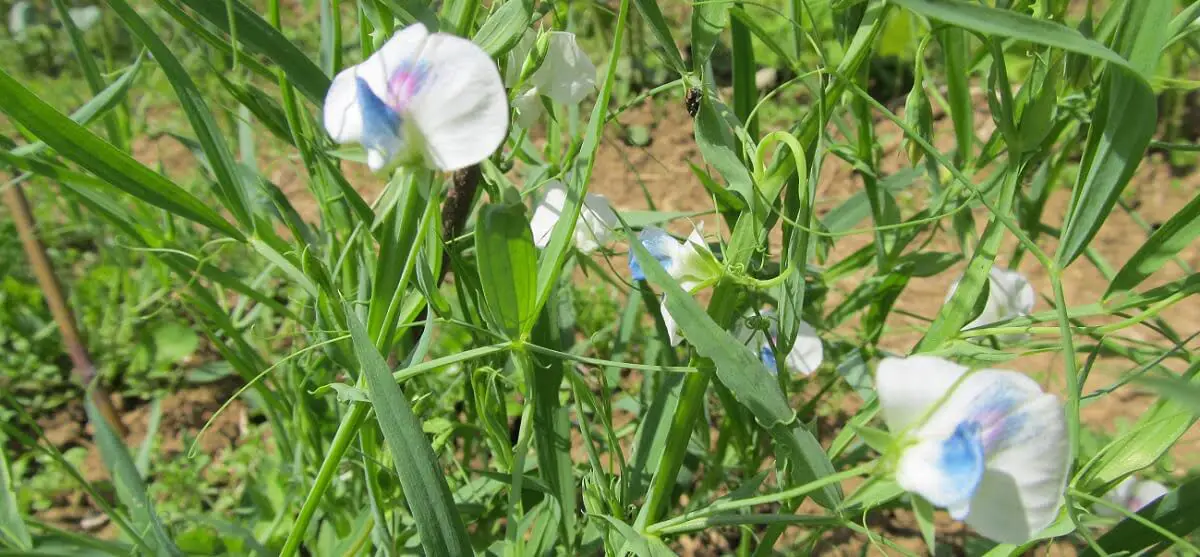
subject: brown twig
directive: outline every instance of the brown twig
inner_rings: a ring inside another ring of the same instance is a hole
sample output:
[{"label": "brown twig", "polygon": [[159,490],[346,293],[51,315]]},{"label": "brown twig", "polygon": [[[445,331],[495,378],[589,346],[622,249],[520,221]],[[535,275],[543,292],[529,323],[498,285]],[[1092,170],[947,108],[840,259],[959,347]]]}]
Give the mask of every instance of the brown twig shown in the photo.
[{"label": "brown twig", "polygon": [[437,283],[438,287],[442,284],[450,268],[449,242],[458,237],[465,225],[466,220],[469,215],[481,175],[480,165],[473,165],[453,173],[452,186],[445,199],[442,209],[442,238],[444,245],[442,263]]},{"label": "brown twig", "polygon": [[38,283],[42,290],[47,304],[60,330],[65,348],[74,366],[74,372],[86,388],[90,386],[94,405],[117,433],[122,436],[128,433],[105,388],[90,385],[95,377],[95,368],[83,343],[74,318],[44,247],[36,235],[36,228],[29,204],[19,184],[12,184],[4,190],[4,201],[12,215],[17,231]]}]

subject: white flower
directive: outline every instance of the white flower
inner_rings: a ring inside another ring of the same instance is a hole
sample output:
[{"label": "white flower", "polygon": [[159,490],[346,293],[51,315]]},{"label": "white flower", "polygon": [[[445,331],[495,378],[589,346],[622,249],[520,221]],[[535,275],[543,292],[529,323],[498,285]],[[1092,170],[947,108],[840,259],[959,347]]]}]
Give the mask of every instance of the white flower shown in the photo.
[{"label": "white flower", "polygon": [[[1106,499],[1131,511],[1136,512],[1168,493],[1169,489],[1161,483],[1150,480],[1139,480],[1131,476],[1123,481],[1106,495]],[[1097,506],[1097,513],[1106,516],[1121,516],[1116,511],[1102,506]]]},{"label": "white flower", "polygon": [[[685,243],[677,241],[663,230],[652,226],[646,227],[639,235],[639,241],[673,278],[677,281],[684,290],[690,292],[703,283],[719,275],[723,269],[705,242],[702,232],[702,223],[698,223]],[[664,296],[661,310],[667,329],[671,346],[677,346],[682,339],[674,319],[667,310]],[[631,255],[629,262],[632,277],[636,280],[645,280],[645,275],[636,257]]]},{"label": "white flower", "polygon": [[964,521],[982,535],[999,542],[1021,544],[1054,522],[1061,506],[1071,457],[1063,408],[1055,396],[1044,393],[1036,382],[1019,372],[987,369],[973,372],[944,359],[928,356],[914,356],[906,358],[885,358],[878,367],[875,384],[887,428],[899,436],[901,451],[896,467],[896,481],[906,490],[920,495],[934,505],[948,509],[953,518]]},{"label": "white flower", "polygon": [[[748,326],[745,321],[757,318],[753,311],[747,312],[744,319],[738,324],[736,336],[741,342],[759,350],[760,358],[772,374],[777,373],[777,358],[774,350],[780,347],[778,338],[779,334],[778,319],[772,310],[762,310],[758,314],[768,322],[766,331],[759,328]],[[810,375],[819,367],[823,360],[823,344],[816,331],[811,325],[799,320],[796,338],[784,361],[786,369],[793,373]]]},{"label": "white flower", "polygon": [[335,77],[324,102],[324,126],[338,144],[359,143],[366,149],[368,166],[375,172],[397,164],[425,164],[444,171],[456,170],[482,161],[501,145],[507,134],[507,97],[496,65],[486,53],[471,41],[444,33],[431,33],[419,22],[402,29],[378,51],[362,63],[344,70]]},{"label": "white flower", "polygon": [[[546,48],[545,56],[541,64],[527,79],[526,83],[529,87],[518,94],[513,103],[517,124],[523,128],[528,128],[535,123],[543,111],[541,96],[547,97],[557,104],[568,106],[578,104],[596,88],[596,68],[578,45],[574,33],[554,31],[545,34]],[[505,72],[505,84],[509,87],[517,87],[525,61],[538,39],[532,30],[527,30],[518,44],[509,54]]]},{"label": "white flower", "polygon": [[[594,194],[586,194],[575,229],[574,239],[577,249],[584,253],[590,253],[599,247],[608,243],[613,231],[619,224],[615,213],[607,199],[603,196]],[[535,244],[540,248],[545,248],[549,242],[551,234],[562,213],[567,197],[566,185],[556,179],[546,185],[543,200],[537,205],[531,220],[531,226]]]},{"label": "white flower", "polygon": [[[989,283],[988,297],[984,308],[978,317],[965,326],[964,330],[978,328],[1009,319],[1030,314],[1036,301],[1035,294],[1028,280],[1018,272],[993,266],[989,274]],[[1011,341],[1020,340],[1024,335],[1002,335],[1001,338]],[[958,287],[959,281],[955,281],[946,297],[947,302]]]}]

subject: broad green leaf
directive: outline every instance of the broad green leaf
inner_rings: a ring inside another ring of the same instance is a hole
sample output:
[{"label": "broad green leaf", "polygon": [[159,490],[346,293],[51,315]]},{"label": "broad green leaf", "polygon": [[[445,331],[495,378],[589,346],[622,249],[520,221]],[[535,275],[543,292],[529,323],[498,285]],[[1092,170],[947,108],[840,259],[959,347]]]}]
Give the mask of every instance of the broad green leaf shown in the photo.
[{"label": "broad green leaf", "polygon": [[147,168],[47,104],[4,71],[0,69],[0,110],[27,128],[41,140],[67,158],[116,187],[142,200],[179,216],[196,222],[240,241],[245,237],[205,203],[160,175]]},{"label": "broad green leaf", "polygon": [[368,395],[388,447],[404,494],[404,498],[415,522],[422,546],[427,554],[436,557],[453,557],[473,554],[473,550],[436,455],[423,431],[420,420],[414,415],[407,397],[392,376],[386,362],[375,346],[351,305],[347,303],[344,307],[356,356],[368,386]]},{"label": "broad green leaf", "polygon": [[691,22],[691,46],[692,68],[695,73],[702,75],[723,30],[730,24],[729,3],[725,2],[706,2],[693,3]]},{"label": "broad green leaf", "polygon": [[[662,13],[657,0],[631,0],[648,25],[661,50],[661,54],[668,66],[681,75],[686,74],[686,66],[679,51],[670,27]],[[613,44],[617,44],[614,40]]]},{"label": "broad green leaf", "polygon": [[737,193],[748,206],[753,207],[757,206],[752,178],[739,157],[739,145],[732,130],[717,108],[718,101],[706,94],[702,98],[699,111],[695,119],[695,140],[705,161],[713,166],[725,178],[728,189]]},{"label": "broad green leaf", "polygon": [[[233,0],[234,16],[238,41],[250,52],[262,55],[278,66],[297,89],[316,105],[322,105],[332,80],[293,43],[250,8],[238,0]],[[221,31],[228,33],[230,29],[226,3],[222,1],[206,0],[179,0]],[[155,0],[161,4],[168,0]]]},{"label": "broad green leaf", "polygon": [[1116,293],[1131,290],[1159,269],[1166,262],[1186,248],[1200,235],[1200,195],[1198,195],[1162,224],[1124,265],[1112,280],[1105,294],[1105,299]]},{"label": "broad green leaf", "polygon": [[1155,406],[1150,412],[1143,414],[1130,430],[1112,440],[1097,455],[1078,475],[1074,483],[1089,491],[1095,491],[1099,486],[1113,483],[1136,471],[1150,466],[1161,458],[1197,420],[1197,416],[1188,408],[1172,402]]},{"label": "broad green leaf", "polygon": [[[739,403],[748,408],[760,425],[769,431],[780,449],[786,451],[794,466],[805,471],[799,475],[807,482],[832,474],[835,470],[818,442],[799,420],[775,380],[754,351],[717,325],[698,303],[678,284],[633,235],[627,232],[629,243],[648,280],[663,290],[667,308],[690,343],[701,356],[712,360],[718,378],[732,393]],[[812,494],[815,501],[828,508],[834,508],[841,499],[840,487],[832,484]]]},{"label": "broad green leaf", "polygon": [[506,53],[517,44],[528,26],[533,15],[533,2],[529,0],[508,0],[486,20],[475,35],[473,39],[484,51],[494,58],[498,57]]},{"label": "broad green leaf", "polygon": [[134,527],[151,535],[142,539],[148,545],[155,549],[157,554],[164,555],[181,556],[182,552],[173,543],[155,510],[153,503],[148,496],[145,485],[123,441],[112,429],[104,417],[91,401],[91,393],[90,388],[84,402],[88,420],[94,431],[94,440],[106,467],[110,474],[119,499],[130,514]]},{"label": "broad green leaf", "polygon": [[[1062,231],[1056,257],[1060,265],[1067,265],[1082,254],[1102,225],[1139,164],[1157,125],[1157,100],[1141,76],[1112,66],[1107,69],[1102,91],[1093,116],[1070,207]],[[1117,39],[1118,50],[1128,57],[1134,70],[1144,75],[1152,75],[1166,37],[1163,31],[1171,16],[1172,8],[1169,2],[1129,2]]]},{"label": "broad green leaf", "polygon": [[[1162,529],[1185,538],[1200,527],[1200,478],[1193,478],[1154,503],[1140,510],[1137,514]],[[1097,544],[1109,555],[1155,555],[1167,549],[1173,543],[1153,529],[1131,518],[1126,518],[1097,540]],[[1099,554],[1091,546],[1081,552],[1080,557],[1095,557]]]},{"label": "broad green leaf", "polygon": [[1194,416],[1200,416],[1200,384],[1177,377],[1152,377],[1143,379],[1139,381],[1159,393],[1162,398],[1171,400],[1180,405],[1190,410]]},{"label": "broad green leaf", "polygon": [[478,271],[485,299],[494,322],[506,336],[512,339],[524,338],[535,324],[536,275],[537,255],[524,205],[517,203],[493,204],[485,205],[481,210],[474,233]]},{"label": "broad green leaf", "polygon": [[109,5],[150,52],[163,71],[174,90],[181,106],[206,156],[217,185],[217,190],[226,208],[244,228],[253,228],[252,209],[248,189],[237,169],[237,164],[202,94],[184,66],[133,7],[124,0],[110,0]]},{"label": "broad green leaf", "polygon": [[0,452],[0,541],[4,546],[25,550],[32,549],[32,540],[23,520],[16,498],[6,450]]}]

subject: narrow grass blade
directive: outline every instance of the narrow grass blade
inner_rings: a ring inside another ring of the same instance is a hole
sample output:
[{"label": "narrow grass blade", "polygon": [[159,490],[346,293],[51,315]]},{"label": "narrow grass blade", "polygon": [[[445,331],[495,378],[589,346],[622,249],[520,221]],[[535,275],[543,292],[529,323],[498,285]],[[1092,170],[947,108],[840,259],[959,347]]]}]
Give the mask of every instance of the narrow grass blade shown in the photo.
[{"label": "narrow grass blade", "polygon": [[4,546],[25,550],[32,549],[32,540],[23,520],[16,498],[7,455],[7,451],[0,451],[0,541]]},{"label": "narrow grass blade", "polygon": [[[686,66],[683,60],[669,26],[656,0],[633,0],[635,7],[649,25],[652,34],[661,49],[660,53],[669,67],[682,76],[686,72]],[[620,43],[614,40],[613,44],[619,47]]]},{"label": "narrow grass blade", "polygon": [[943,28],[936,33],[941,48],[946,77],[947,99],[954,128],[956,141],[955,164],[961,167],[971,158],[975,141],[974,113],[975,108],[971,98],[970,87],[969,37],[964,30],[957,28]]},{"label": "narrow grass blade", "polygon": [[146,202],[203,225],[240,241],[245,237],[204,202],[136,161],[47,104],[4,71],[0,71],[0,109],[28,129],[41,140],[64,156],[116,187]]},{"label": "narrow grass blade", "polygon": [[[544,306],[557,280],[567,256],[572,247],[574,232],[597,158],[597,151],[603,139],[604,127],[608,117],[608,108],[620,62],[629,13],[629,0],[622,0],[616,22],[612,39],[612,49],[608,61],[607,71],[589,120],[577,158],[577,166],[569,181],[567,199],[559,219],[552,232],[548,243],[538,260],[537,281],[537,302],[534,308],[537,312]],[[653,9],[657,11],[657,7],[651,2]]]},{"label": "narrow grass blade", "polygon": [[[52,0],[59,15],[59,20],[65,29],[90,90],[93,95],[99,97],[107,87],[99,66],[87,45],[83,34],[75,23],[66,0]],[[109,141],[123,151],[127,151],[128,147],[118,115],[112,114],[105,117],[105,126]]]},{"label": "narrow grass blade", "polygon": [[722,32],[730,24],[729,3],[723,2],[696,2],[693,7],[691,21],[691,42],[692,70],[698,75],[702,75]]},{"label": "narrow grass blade", "polygon": [[[1091,124],[1072,200],[1060,238],[1057,259],[1063,267],[1082,254],[1105,220],[1139,164],[1157,125],[1157,99],[1140,76],[1110,66]],[[1153,73],[1166,38],[1162,31],[1169,21],[1172,10],[1169,2],[1130,2],[1117,37],[1118,51],[1128,56],[1134,69],[1147,75]]]},{"label": "narrow grass blade", "polygon": [[439,557],[453,557],[473,554],[473,550],[436,455],[423,431],[420,420],[414,415],[407,397],[393,378],[388,367],[350,303],[344,305],[355,353],[362,368],[361,372],[366,379],[372,404],[387,445],[391,453],[407,504],[416,524],[422,545],[428,555]]},{"label": "narrow grass blade", "polygon": [[[315,104],[321,105],[332,80],[319,67],[292,42],[258,15],[255,11],[238,0],[233,0],[238,41],[253,53],[262,55],[278,66],[291,83],[306,97]],[[225,3],[211,0],[179,0],[223,32],[229,33],[229,21]]]},{"label": "narrow grass blade", "polygon": [[91,402],[91,390],[85,397],[85,408],[89,422],[94,430],[94,440],[100,452],[103,461],[110,474],[120,502],[129,510],[134,527],[151,534],[150,538],[143,538],[159,555],[181,556],[182,552],[176,547],[168,535],[149,498],[144,484],[135,464],[122,440],[114,433],[108,423]]},{"label": "narrow grass blade", "polygon": [[1124,265],[1110,283],[1105,298],[1120,292],[1131,290],[1162,267],[1162,265],[1188,247],[1200,234],[1200,195],[1197,195],[1184,207],[1163,223]]},{"label": "narrow grass blade", "polygon": [[110,0],[109,5],[150,52],[170,82],[199,142],[205,153],[217,184],[217,190],[226,208],[244,228],[253,228],[252,211],[248,189],[236,168],[237,164],[202,94],[184,66],[133,7],[124,0]]}]

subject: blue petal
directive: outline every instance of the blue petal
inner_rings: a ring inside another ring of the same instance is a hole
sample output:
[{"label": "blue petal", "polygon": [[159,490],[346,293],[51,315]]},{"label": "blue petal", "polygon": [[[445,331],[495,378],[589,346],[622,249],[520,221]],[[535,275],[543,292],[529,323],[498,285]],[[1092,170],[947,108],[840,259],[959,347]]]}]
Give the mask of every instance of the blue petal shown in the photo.
[{"label": "blue petal", "polygon": [[362,113],[362,136],[361,143],[364,147],[377,149],[385,152],[390,155],[395,153],[402,141],[399,135],[401,128],[401,121],[400,116],[372,91],[367,83],[360,77],[356,77],[358,98]]},{"label": "blue petal", "polygon": [[[656,228],[646,228],[639,235],[639,241],[662,266],[669,273],[673,267],[672,248],[677,246],[677,242],[663,230]],[[645,276],[640,264],[637,259],[636,255],[632,255],[629,264],[632,277],[636,280],[645,280]]]},{"label": "blue petal", "polygon": [[962,494],[957,500],[966,501],[974,493],[982,479],[985,464],[983,443],[980,424],[969,420],[959,424],[952,435],[943,441],[941,449],[941,457],[937,465],[950,491]]},{"label": "blue petal", "polygon": [[769,344],[764,344],[760,350],[760,359],[772,374],[777,374],[777,361],[774,353]]}]

